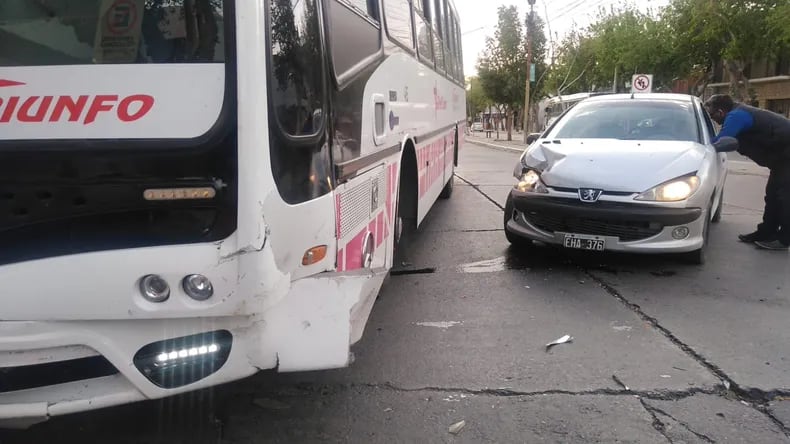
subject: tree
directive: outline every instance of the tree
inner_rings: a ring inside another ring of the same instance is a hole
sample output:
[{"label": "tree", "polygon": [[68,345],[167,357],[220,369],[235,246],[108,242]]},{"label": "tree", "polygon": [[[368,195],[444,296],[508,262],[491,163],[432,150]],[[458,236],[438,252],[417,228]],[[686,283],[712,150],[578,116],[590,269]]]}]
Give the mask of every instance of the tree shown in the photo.
[{"label": "tree", "polygon": [[484,110],[491,104],[491,100],[486,96],[481,84],[479,77],[468,77],[466,83],[468,105],[467,110],[469,117],[472,118]]},{"label": "tree", "polygon": [[785,46],[790,46],[790,25],[790,0],[786,0],[780,3],[769,14],[767,18],[767,24],[770,31],[775,34],[778,41]]},{"label": "tree", "polygon": [[565,38],[558,51],[557,61],[547,82],[546,90],[556,95],[595,90],[611,91],[614,86],[619,91],[632,74],[646,72],[653,74],[656,89],[666,88],[671,83],[677,74],[672,38],[672,32],[664,21],[650,13],[644,13],[628,5],[615,9],[600,9],[596,21],[585,29],[573,32]]},{"label": "tree", "polygon": [[673,0],[667,11],[667,17],[676,31],[675,38],[678,54],[685,57],[688,70],[691,71],[693,66],[702,66],[708,71],[708,78],[712,78],[715,67],[721,62],[729,74],[731,95],[742,101],[750,101],[750,84],[745,72],[753,60],[774,55],[779,49],[780,36],[787,26],[787,21],[780,24],[776,22],[783,12],[788,0]]},{"label": "tree", "polygon": [[547,76],[543,89],[548,96],[555,96],[592,90],[593,84],[590,69],[595,63],[594,40],[577,31],[573,31],[565,37],[557,49],[555,57],[555,63]]},{"label": "tree", "polygon": [[477,68],[481,86],[486,96],[493,102],[500,112],[507,116],[507,140],[512,140],[512,127],[513,111],[519,107],[524,101],[524,87],[526,80],[526,52],[524,34],[519,18],[518,11],[515,6],[501,6],[498,10],[498,22],[494,37],[486,38],[486,51],[478,60]]}]

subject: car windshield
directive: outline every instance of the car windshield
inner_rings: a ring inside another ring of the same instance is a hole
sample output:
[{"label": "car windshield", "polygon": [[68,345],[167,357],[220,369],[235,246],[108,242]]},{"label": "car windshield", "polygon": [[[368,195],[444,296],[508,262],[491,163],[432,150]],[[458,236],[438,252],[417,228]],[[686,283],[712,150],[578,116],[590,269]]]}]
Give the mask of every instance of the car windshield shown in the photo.
[{"label": "car windshield", "polygon": [[547,137],[559,139],[577,139],[581,138],[602,139],[649,140],[699,141],[699,133],[696,116],[692,104],[668,100],[658,101],[630,100],[619,101],[603,101],[581,102],[564,116]]}]

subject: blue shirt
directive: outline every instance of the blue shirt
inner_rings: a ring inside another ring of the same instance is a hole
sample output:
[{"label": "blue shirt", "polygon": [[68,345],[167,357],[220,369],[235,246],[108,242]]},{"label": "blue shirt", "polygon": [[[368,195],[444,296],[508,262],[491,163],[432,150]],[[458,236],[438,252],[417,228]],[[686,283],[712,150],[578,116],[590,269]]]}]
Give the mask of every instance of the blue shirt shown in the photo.
[{"label": "blue shirt", "polygon": [[736,108],[727,114],[722,127],[720,131],[713,141],[714,143],[723,137],[736,137],[743,132],[752,128],[754,124],[754,119],[751,113],[745,110]]}]

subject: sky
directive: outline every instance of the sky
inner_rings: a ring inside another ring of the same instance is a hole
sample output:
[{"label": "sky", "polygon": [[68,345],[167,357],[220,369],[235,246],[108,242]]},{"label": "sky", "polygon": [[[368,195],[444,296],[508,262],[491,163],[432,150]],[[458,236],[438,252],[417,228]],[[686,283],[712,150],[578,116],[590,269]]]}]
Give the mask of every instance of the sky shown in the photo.
[{"label": "sky", "polygon": [[[493,36],[497,21],[497,10],[499,6],[504,6],[516,5],[519,9],[520,15],[525,19],[529,6],[527,0],[514,1],[510,0],[454,0],[460,19],[464,57],[464,72],[467,76],[476,74],[475,66],[479,55],[485,48],[485,40],[487,36]],[[552,36],[559,34],[559,40],[570,31],[575,28],[582,28],[590,24],[597,14],[600,7],[608,8],[613,5],[617,6],[622,4],[624,0],[537,0],[534,7],[535,13],[543,18],[547,23],[547,33],[550,26]],[[643,10],[650,8],[656,9],[668,4],[670,0],[630,0],[629,3],[636,5]]]}]

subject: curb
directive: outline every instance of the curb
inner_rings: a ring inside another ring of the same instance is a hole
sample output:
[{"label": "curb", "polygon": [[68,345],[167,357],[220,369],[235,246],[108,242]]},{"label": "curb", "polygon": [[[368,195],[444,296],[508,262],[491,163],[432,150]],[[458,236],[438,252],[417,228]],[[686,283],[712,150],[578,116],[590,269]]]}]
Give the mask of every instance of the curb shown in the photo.
[{"label": "curb", "polygon": [[522,153],[527,148],[521,149],[510,147],[490,143],[474,140],[467,137],[465,140],[470,143],[480,146],[486,147],[503,151],[518,153]]}]

